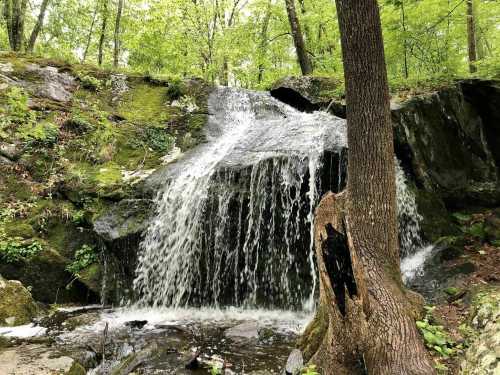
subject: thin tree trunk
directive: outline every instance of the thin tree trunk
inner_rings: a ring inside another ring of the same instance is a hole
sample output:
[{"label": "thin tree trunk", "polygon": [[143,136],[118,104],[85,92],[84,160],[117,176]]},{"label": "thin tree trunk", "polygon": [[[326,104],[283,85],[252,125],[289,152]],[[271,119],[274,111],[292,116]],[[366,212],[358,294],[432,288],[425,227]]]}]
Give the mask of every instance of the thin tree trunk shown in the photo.
[{"label": "thin tree trunk", "polygon": [[37,21],[31,33],[28,45],[27,50],[28,53],[32,53],[34,50],[35,44],[39,34],[42,29],[44,21],[46,10],[49,4],[50,0],[43,0],[41,5],[40,10]]},{"label": "thin tree trunk", "polygon": [[268,41],[268,32],[271,15],[271,10],[272,4],[271,0],[268,0],[265,17],[264,18],[261,31],[261,39],[259,51],[259,55],[258,76],[258,84],[262,83],[265,69],[264,62],[265,56],[267,51]]},{"label": "thin tree trunk", "polygon": [[104,0],[103,2],[102,17],[102,21],[101,30],[98,49],[98,65],[101,66],[103,61],[104,45],[106,34],[107,23],[108,15],[108,0]]},{"label": "thin tree trunk", "polygon": [[119,0],[118,2],[118,6],[115,25],[114,42],[114,54],[113,63],[114,69],[118,67],[119,60],[120,46],[120,26],[122,13],[124,2],[124,0]]},{"label": "thin tree trunk", "polygon": [[91,42],[95,23],[99,7],[99,3],[96,3],[96,4],[93,15],[87,38],[86,47],[85,45],[85,50],[84,50],[81,62],[82,64],[85,62]]},{"label": "thin tree trunk", "polygon": [[306,49],[304,40],[299,21],[296,14],[295,5],[294,0],[285,0],[287,12],[295,47],[299,64],[303,75],[310,75],[313,71],[311,63],[308,55]]},{"label": "thin tree trunk", "polygon": [[469,71],[474,74],[477,70],[475,63],[477,61],[476,40],[475,25],[473,4],[473,0],[467,0],[467,33],[468,49],[469,67]]},{"label": "thin tree trunk", "polygon": [[402,0],[401,3],[401,9],[402,25],[404,34],[404,38],[403,42],[404,46],[404,75],[407,80],[409,76],[408,59],[408,48],[406,34],[407,31],[406,26],[406,17],[404,4],[404,0]]},{"label": "thin tree trunk", "polygon": [[317,364],[322,375],[366,374],[375,375],[422,375],[435,373],[415,324],[422,302],[415,293],[405,290],[401,280],[397,231],[395,174],[392,126],[390,120],[389,94],[379,11],[377,0],[337,0],[337,11],[339,19],[346,86],[348,137],[348,173],[347,190],[337,195],[330,193],[323,198],[316,212],[315,233],[315,245],[320,281],[320,301],[316,317],[303,336],[302,343],[306,358]]}]

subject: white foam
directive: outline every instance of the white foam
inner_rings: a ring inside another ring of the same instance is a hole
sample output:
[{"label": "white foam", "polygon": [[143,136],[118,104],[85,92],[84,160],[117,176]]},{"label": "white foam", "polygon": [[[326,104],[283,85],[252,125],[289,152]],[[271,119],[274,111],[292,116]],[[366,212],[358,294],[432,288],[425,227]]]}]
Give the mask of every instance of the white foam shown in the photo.
[{"label": "white foam", "polygon": [[37,326],[33,324],[24,325],[12,327],[0,327],[0,335],[7,337],[26,338],[42,336],[46,333],[47,329],[43,327]]},{"label": "white foam", "polygon": [[90,326],[82,327],[76,330],[91,331],[102,331],[107,323],[110,330],[117,329],[124,327],[126,322],[137,320],[146,320],[147,324],[143,328],[143,330],[150,330],[155,328],[160,325],[185,325],[194,323],[198,323],[215,325],[225,325],[229,322],[236,324],[239,322],[256,321],[262,326],[272,327],[278,331],[294,333],[300,333],[312,318],[311,313],[279,310],[249,309],[229,307],[224,309],[206,308],[181,308],[177,309],[165,308],[122,308],[109,312],[102,312],[100,321]]},{"label": "white foam", "polygon": [[421,275],[426,261],[432,253],[434,249],[434,245],[429,245],[422,248],[415,253],[406,257],[401,260],[401,271],[403,279],[405,283],[412,280],[417,276]]}]

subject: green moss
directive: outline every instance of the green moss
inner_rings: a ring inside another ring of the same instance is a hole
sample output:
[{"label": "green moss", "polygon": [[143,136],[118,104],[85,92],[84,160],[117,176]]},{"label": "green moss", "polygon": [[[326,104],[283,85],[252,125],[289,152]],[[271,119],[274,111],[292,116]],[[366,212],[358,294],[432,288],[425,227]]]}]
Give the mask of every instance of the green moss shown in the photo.
[{"label": "green moss", "polygon": [[83,269],[78,272],[78,279],[84,284],[92,291],[98,294],[101,292],[101,288],[102,272],[100,264],[95,263]]},{"label": "green moss", "polygon": [[10,237],[18,237],[24,239],[28,239],[33,237],[36,235],[34,230],[32,226],[28,223],[17,220],[18,221],[12,221],[4,224],[5,234]]},{"label": "green moss", "polygon": [[87,371],[86,370],[82,365],[77,362],[73,362],[72,366],[71,367],[66,374],[67,375],[86,375]]},{"label": "green moss", "polygon": [[140,83],[124,95],[123,99],[120,103],[118,108],[119,114],[129,121],[136,123],[158,123],[168,120],[168,113],[166,113],[167,89],[166,87],[156,86],[151,86],[144,83]]}]

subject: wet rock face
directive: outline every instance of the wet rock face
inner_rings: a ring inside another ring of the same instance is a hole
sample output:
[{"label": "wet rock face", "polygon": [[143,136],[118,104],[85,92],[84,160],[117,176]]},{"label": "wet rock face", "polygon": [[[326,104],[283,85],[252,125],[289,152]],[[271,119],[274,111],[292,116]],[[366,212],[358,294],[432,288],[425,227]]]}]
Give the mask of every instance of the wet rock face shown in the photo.
[{"label": "wet rock face", "polygon": [[126,238],[140,233],[146,229],[152,201],[144,199],[125,199],[115,205],[106,213],[98,218],[94,223],[94,231],[106,241],[113,241]]},{"label": "wet rock face", "polygon": [[[395,150],[405,169],[412,176],[418,188],[427,192],[432,193],[448,207],[475,205],[494,206],[500,202],[500,190],[497,183],[500,164],[500,87],[499,81],[467,80],[454,86],[432,93],[415,97],[403,103],[391,105],[395,139]],[[289,77],[276,82],[271,89],[271,95],[303,111],[325,110],[339,84],[326,78],[312,77],[295,78]],[[330,111],[343,118],[341,113],[330,107]]]},{"label": "wet rock face", "polygon": [[478,335],[466,352],[464,360],[461,365],[461,374],[466,375],[477,375],[496,374],[500,373],[500,295],[500,290],[497,288],[479,294],[475,300],[476,309],[472,321],[472,328],[478,331]]},{"label": "wet rock face", "polygon": [[393,109],[392,114],[395,130],[395,146],[397,154],[410,170],[417,184],[426,190],[436,192],[444,201],[448,207],[471,204],[486,205],[493,205],[500,201],[499,191],[496,184],[497,178],[495,162],[489,145],[486,141],[484,121],[474,106],[466,100],[459,86],[455,86],[429,95],[414,98]]},{"label": "wet rock face", "polygon": [[5,280],[0,274],[0,326],[15,326],[29,323],[36,315],[38,309],[29,291],[23,286],[21,282],[13,280]]}]

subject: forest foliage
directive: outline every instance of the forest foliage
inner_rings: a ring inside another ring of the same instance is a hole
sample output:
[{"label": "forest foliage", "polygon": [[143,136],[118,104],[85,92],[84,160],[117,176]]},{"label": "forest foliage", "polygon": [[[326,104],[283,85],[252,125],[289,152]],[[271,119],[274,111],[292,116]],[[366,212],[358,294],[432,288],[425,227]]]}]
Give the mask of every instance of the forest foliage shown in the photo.
[{"label": "forest foliage", "polygon": [[[46,7],[41,29],[34,48],[35,54],[77,62],[98,63],[101,55],[103,67],[113,67],[116,47],[118,43],[117,65],[122,69],[144,73],[182,77],[197,76],[214,83],[237,85],[248,88],[265,88],[282,76],[300,74],[284,0],[33,0],[27,2],[24,30],[25,45],[27,50],[42,7]],[[380,3],[389,78],[392,84],[398,86],[410,86],[414,82],[468,75],[467,4],[470,0],[381,0]],[[306,46],[315,75],[343,77],[339,31],[334,0],[294,0]],[[477,76],[496,76],[500,70],[500,0],[473,0],[477,51]],[[0,49],[9,50],[9,40],[4,13],[0,36]],[[7,3],[26,3],[26,0],[3,0],[4,9]]]}]

